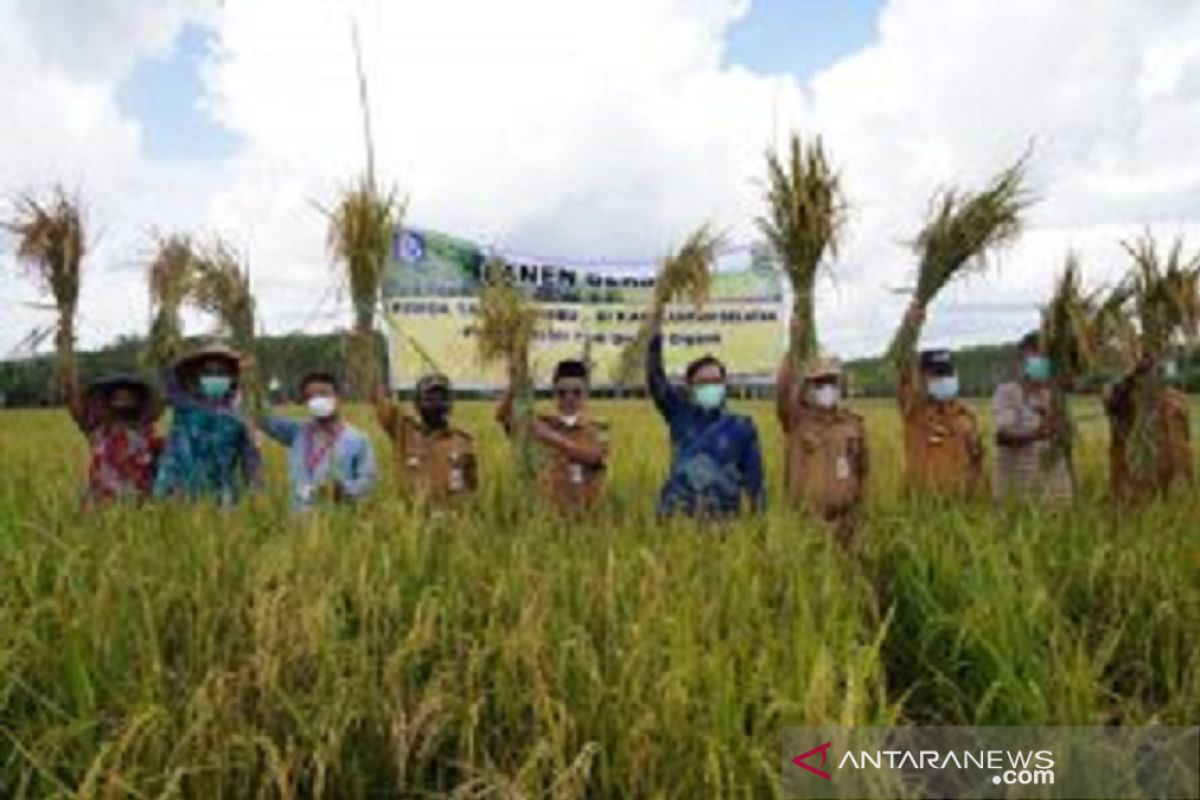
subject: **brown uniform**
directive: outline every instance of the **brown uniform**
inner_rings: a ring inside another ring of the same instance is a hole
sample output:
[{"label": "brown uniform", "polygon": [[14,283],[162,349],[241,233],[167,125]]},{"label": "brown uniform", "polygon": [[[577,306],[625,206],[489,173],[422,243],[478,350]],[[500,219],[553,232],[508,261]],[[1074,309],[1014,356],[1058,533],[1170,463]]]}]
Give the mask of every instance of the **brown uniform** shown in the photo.
[{"label": "brown uniform", "polygon": [[792,397],[779,404],[777,410],[785,435],[785,486],[789,500],[838,524],[839,532],[845,536],[852,534],[865,497],[868,468],[868,450],[863,417],[843,409],[823,410],[796,399],[794,391]]},{"label": "brown uniform", "polygon": [[1135,376],[1130,376],[1114,386],[1106,402],[1111,431],[1110,452],[1110,478],[1114,496],[1126,500],[1144,499],[1155,494],[1168,492],[1176,481],[1190,482],[1193,474],[1188,396],[1177,390],[1166,387],[1159,396],[1155,432],[1155,464],[1152,476],[1138,477],[1130,462],[1132,458],[1129,440],[1135,424],[1137,403],[1136,394],[1141,386]]},{"label": "brown uniform", "polygon": [[377,405],[377,416],[382,427],[392,440],[397,479],[403,493],[438,503],[473,492],[477,486],[477,460],[473,437],[465,432],[454,428],[428,430],[412,417],[402,413],[396,403],[388,401]]},{"label": "brown uniform", "polygon": [[909,488],[922,493],[945,496],[967,496],[979,491],[983,480],[983,446],[975,415],[961,401],[935,402],[910,379],[899,386],[898,396],[904,428],[906,475]]},{"label": "brown uniform", "polygon": [[[592,508],[600,498],[603,490],[606,468],[604,464],[592,465],[572,461],[567,454],[547,445],[542,445],[542,462],[538,470],[537,481],[539,495],[556,510],[566,513],[574,513]],[[557,415],[538,415],[539,422],[577,445],[588,447],[606,446],[608,433],[604,423],[583,416],[573,425],[568,425]]]}]

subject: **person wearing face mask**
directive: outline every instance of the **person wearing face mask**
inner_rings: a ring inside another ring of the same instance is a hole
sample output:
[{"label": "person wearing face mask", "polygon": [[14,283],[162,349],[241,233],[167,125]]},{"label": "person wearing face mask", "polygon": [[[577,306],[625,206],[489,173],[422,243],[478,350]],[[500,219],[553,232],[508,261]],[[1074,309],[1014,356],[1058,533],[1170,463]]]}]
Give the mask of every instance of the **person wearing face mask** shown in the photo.
[{"label": "person wearing face mask", "polygon": [[[942,497],[968,497],[977,494],[983,487],[983,445],[975,415],[959,398],[959,382],[952,355],[948,350],[924,350],[919,355],[911,348],[896,353],[897,395],[902,417],[905,447],[906,478],[909,488],[917,493]],[[924,310],[914,305],[909,311],[903,328],[915,334],[909,341],[916,341],[924,321]]]},{"label": "person wearing face mask", "polygon": [[372,444],[363,432],[343,420],[339,412],[339,391],[336,377],[326,372],[313,372],[302,378],[300,392],[310,419],[301,421],[274,414],[264,414],[259,420],[259,425],[267,436],[288,448],[288,467],[291,501],[294,508],[305,511],[320,502],[354,503],[363,499],[375,485],[377,475],[376,460]]},{"label": "person wearing face mask", "polygon": [[659,514],[666,516],[678,513],[704,518],[730,517],[741,513],[744,497],[753,511],[765,509],[766,497],[758,432],[751,417],[730,413],[726,405],[726,369],[714,356],[704,356],[692,362],[686,369],[686,387],[675,387],[667,378],[663,358],[662,310],[652,314],[646,365],[647,387],[656,407],[668,426],[671,445],[671,466],[657,504]]},{"label": "person wearing face mask", "polygon": [[553,373],[553,385],[556,407],[554,414],[538,414],[514,410],[513,392],[509,390],[502,395],[497,411],[497,420],[511,438],[522,424],[528,436],[539,445],[536,486],[541,499],[559,513],[574,514],[594,507],[602,493],[608,455],[608,426],[590,416],[587,407],[589,369],[583,361],[571,359],[558,362]]},{"label": "person wearing face mask", "polygon": [[[869,454],[863,418],[841,406],[843,375],[840,365],[832,359],[818,358],[806,365],[801,379],[797,381],[792,356],[785,355],[777,377],[775,410],[785,438],[785,486],[790,502],[829,522],[842,545],[851,545],[861,525],[869,470]],[[792,325],[800,324],[797,317]]]},{"label": "person wearing face mask", "polygon": [[417,419],[402,412],[396,401],[382,389],[376,397],[376,412],[379,423],[393,443],[398,486],[406,497],[436,504],[443,504],[456,498],[472,494],[478,487],[478,472],[474,441],[470,434],[451,426],[452,394],[450,382],[444,375],[433,374],[422,377],[416,384],[414,398]]},{"label": "person wearing face mask", "polygon": [[81,394],[73,379],[66,383],[67,407],[74,421],[89,442],[90,452],[87,484],[84,497],[84,508],[94,508],[116,500],[145,498],[152,490],[157,462],[164,443],[154,426],[163,409],[152,386],[137,376],[117,374],[92,382]]},{"label": "person wearing face mask", "polygon": [[235,504],[247,490],[257,485],[261,466],[261,456],[251,427],[238,410],[238,381],[242,368],[242,357],[234,350],[219,344],[203,347],[180,358],[164,377],[168,401],[173,412],[171,427],[155,479],[154,494],[159,497],[177,496],[193,499],[213,499],[221,505]]},{"label": "person wearing face mask", "polygon": [[1055,382],[1053,364],[1042,351],[1039,333],[1033,332],[1022,338],[1018,348],[1020,377],[998,385],[993,397],[997,449],[993,489],[997,501],[1030,501],[1053,507],[1067,505],[1074,496],[1073,466],[1068,455],[1056,453],[1052,443],[1062,426],[1070,426],[1070,421],[1055,411],[1057,394],[1065,390]]},{"label": "person wearing face mask", "polygon": [[[1193,476],[1189,402],[1188,396],[1177,388],[1179,374],[1175,361],[1168,359],[1159,366],[1153,359],[1141,359],[1134,369],[1106,390],[1104,400],[1110,426],[1110,478],[1112,495],[1120,502],[1138,503],[1169,494],[1173,487],[1190,485]],[[1131,464],[1130,441],[1142,404],[1148,404],[1146,393],[1154,389],[1149,385],[1156,369],[1159,373],[1160,386],[1153,401],[1154,418],[1151,422],[1154,440],[1154,463],[1150,469],[1138,470]]]}]

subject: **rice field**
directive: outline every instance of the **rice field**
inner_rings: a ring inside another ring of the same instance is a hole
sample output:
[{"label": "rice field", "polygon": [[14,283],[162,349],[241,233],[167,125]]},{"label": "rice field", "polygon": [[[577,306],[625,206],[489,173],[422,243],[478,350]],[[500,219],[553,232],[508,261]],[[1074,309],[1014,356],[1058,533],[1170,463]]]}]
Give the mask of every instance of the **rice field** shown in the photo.
[{"label": "rice field", "polygon": [[[874,473],[864,550],[851,557],[832,547],[822,530],[779,504],[781,442],[767,404],[742,404],[758,418],[771,482],[771,512],[730,525],[657,524],[652,504],[667,461],[666,432],[647,402],[601,406],[612,427],[614,456],[607,504],[595,521],[568,523],[544,516],[506,478],[513,462],[485,404],[460,403],[457,418],[481,440],[483,489],[475,509],[422,518],[390,498],[390,474],[370,506],[295,520],[284,505],[282,452],[269,444],[268,490],[235,512],[177,505],[113,510],[85,518],[76,507],[85,446],[62,411],[0,412],[0,797],[156,798],[443,797],[468,798],[742,798],[779,796],[780,727],[798,724],[1195,724],[1200,721],[1200,490],[1134,514],[1119,514],[1106,502],[1106,431],[1097,406],[1081,402],[1083,499],[1072,511],[1056,515],[978,505],[938,507],[902,495],[898,418],[891,403],[860,404],[868,417]],[[383,463],[390,452],[364,407],[351,413],[376,439]]]}]

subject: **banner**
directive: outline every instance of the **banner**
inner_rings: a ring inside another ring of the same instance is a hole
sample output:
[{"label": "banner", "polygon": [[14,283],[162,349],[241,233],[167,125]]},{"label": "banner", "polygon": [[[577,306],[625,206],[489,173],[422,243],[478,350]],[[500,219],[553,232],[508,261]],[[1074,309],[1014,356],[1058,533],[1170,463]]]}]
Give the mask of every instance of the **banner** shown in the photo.
[{"label": "banner", "polygon": [[[562,261],[491,252],[465,240],[429,231],[409,229],[397,232],[383,284],[392,388],[410,388],[422,374],[436,370],[447,374],[458,389],[501,389],[505,380],[503,364],[481,365],[474,336],[479,295],[484,286],[485,265],[493,255],[501,259],[515,284],[537,301],[541,318],[531,355],[535,379],[546,386],[555,363],[566,358],[585,358],[591,365],[594,386],[613,386],[621,350],[637,333],[651,302],[657,264],[633,267],[577,266]],[[684,304],[669,309],[664,330],[668,371],[679,373],[688,362],[708,352],[726,362],[732,382],[751,384],[769,382],[785,349],[785,311],[779,274],[764,265],[751,263],[748,251],[736,251],[723,258],[714,276],[710,301],[700,310]]]}]

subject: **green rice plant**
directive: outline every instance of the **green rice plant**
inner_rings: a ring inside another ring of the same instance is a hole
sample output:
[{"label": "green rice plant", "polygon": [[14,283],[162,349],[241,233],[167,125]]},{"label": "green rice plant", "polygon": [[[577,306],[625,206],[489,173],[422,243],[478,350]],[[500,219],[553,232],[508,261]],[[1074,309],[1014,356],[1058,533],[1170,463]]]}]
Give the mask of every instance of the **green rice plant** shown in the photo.
[{"label": "green rice plant", "polygon": [[664,259],[656,277],[654,292],[647,319],[639,328],[633,339],[622,349],[615,367],[614,382],[626,386],[637,383],[641,374],[651,334],[650,318],[662,318],[669,304],[685,300],[698,308],[708,301],[710,290],[712,269],[723,240],[721,236],[713,232],[707,224],[692,232],[676,252]]},{"label": "green rice plant", "polygon": [[16,256],[38,282],[42,291],[52,298],[57,316],[55,344],[59,383],[63,386],[77,386],[78,378],[74,353],[76,316],[78,308],[81,279],[81,266],[87,247],[83,220],[78,199],[69,197],[63,188],[56,187],[47,202],[29,192],[16,199],[11,217],[2,225],[17,238]]},{"label": "green rice plant", "polygon": [[[0,412],[0,622],[0,796],[16,800],[51,797],[472,797],[779,797],[780,731],[790,725],[1192,725],[1200,709],[1200,498],[1182,494],[1116,520],[1103,502],[1106,451],[1097,401],[1080,397],[1080,501],[1066,512],[933,502],[902,491],[902,433],[893,401],[861,401],[875,466],[859,556],[847,557],[819,525],[779,504],[763,515],[711,526],[655,519],[653,489],[666,470],[670,455],[661,422],[647,403],[597,401],[595,412],[610,421],[613,453],[604,501],[594,516],[564,520],[527,501],[513,507],[514,469],[490,402],[461,401],[455,422],[475,434],[482,464],[480,497],[467,508],[431,515],[398,499],[390,470],[367,504],[296,518],[286,509],[286,453],[269,448],[264,491],[236,509],[158,502],[83,513],[73,501],[86,454],[67,415],[54,409]],[[783,449],[769,403],[733,401],[759,424],[770,497],[781,495]],[[388,444],[364,406],[348,404],[344,412],[385,454]]]},{"label": "green rice plant", "polygon": [[148,267],[148,280],[153,318],[143,357],[145,364],[161,370],[174,363],[181,353],[183,340],[180,314],[182,306],[195,287],[198,259],[190,238],[182,233],[168,236],[156,236],[155,253]]},{"label": "green rice plant", "polygon": [[840,177],[830,165],[820,136],[806,147],[798,134],[792,134],[787,153],[767,152],[766,214],[757,220],[758,228],[766,240],[774,259],[787,276],[793,292],[793,313],[802,323],[792,326],[791,357],[800,365],[818,354],[818,338],[815,323],[815,284],[818,272],[826,256],[836,257],[846,224],[848,205],[843,192]]}]

